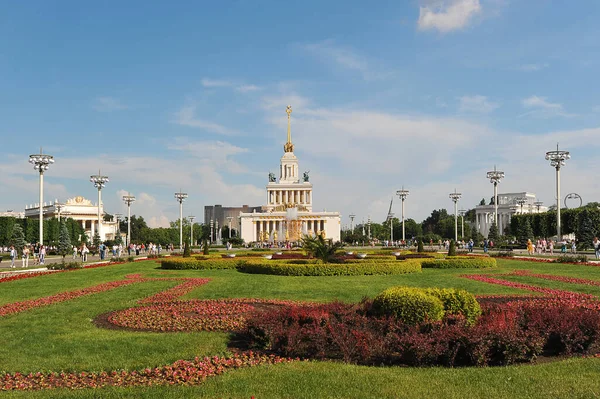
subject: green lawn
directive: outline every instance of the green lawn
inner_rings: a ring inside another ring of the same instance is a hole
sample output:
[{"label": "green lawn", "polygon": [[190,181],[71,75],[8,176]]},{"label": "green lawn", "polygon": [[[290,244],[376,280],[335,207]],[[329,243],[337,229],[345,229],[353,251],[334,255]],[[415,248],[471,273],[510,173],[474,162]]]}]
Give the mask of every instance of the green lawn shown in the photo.
[{"label": "green lawn", "polygon": [[[547,364],[489,368],[467,368],[461,369],[389,367],[383,368],[363,367],[325,362],[306,362],[242,369],[209,379],[202,386],[188,387],[111,388],[101,390],[21,392],[3,393],[8,397],[165,397],[248,398],[253,395],[257,398],[385,397],[500,398],[600,397],[600,359],[572,359]],[[137,300],[176,285],[178,281],[152,281],[125,286],[109,291],[0,318],[0,369],[6,372],[131,370],[167,364],[179,359],[189,359],[198,356],[227,354],[228,333],[144,333],[99,329],[91,322],[98,314],[134,306]],[[476,294],[522,294],[530,292],[460,278],[461,274],[506,273],[516,269],[526,269],[532,272],[600,280],[600,268],[596,267],[500,260],[498,270],[441,270],[427,269],[418,274],[389,276],[318,277],[291,277],[244,274],[231,270],[197,271],[165,271],[157,268],[157,263],[148,261],[54,274],[0,284],[0,305],[95,285],[104,282],[124,279],[127,274],[139,273],[146,277],[208,277],[212,281],[189,293],[185,298],[219,298],[246,297],[317,301],[339,300],[349,302],[358,301],[365,296],[373,296],[384,289],[396,285],[453,287],[466,289]],[[547,287],[600,295],[600,288],[543,280],[531,277],[509,276],[510,280]]]}]

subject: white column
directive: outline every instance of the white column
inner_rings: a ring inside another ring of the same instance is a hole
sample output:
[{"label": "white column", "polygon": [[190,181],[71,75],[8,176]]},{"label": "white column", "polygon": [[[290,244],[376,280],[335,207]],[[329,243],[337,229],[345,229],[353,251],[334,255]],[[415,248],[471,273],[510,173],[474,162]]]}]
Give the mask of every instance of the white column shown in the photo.
[{"label": "white column", "polygon": [[91,222],[91,236],[92,240],[95,234],[95,222],[93,219]]}]

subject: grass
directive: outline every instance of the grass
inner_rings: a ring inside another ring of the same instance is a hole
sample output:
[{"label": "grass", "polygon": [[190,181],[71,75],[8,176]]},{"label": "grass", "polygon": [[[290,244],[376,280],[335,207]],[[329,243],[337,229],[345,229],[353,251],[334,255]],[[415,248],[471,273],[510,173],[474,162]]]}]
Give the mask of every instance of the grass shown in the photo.
[{"label": "grass", "polygon": [[[20,392],[3,393],[7,397],[23,398],[82,397],[162,397],[247,398],[253,395],[257,398],[343,398],[358,397],[521,398],[583,398],[600,396],[599,359],[571,359],[546,364],[490,368],[447,369],[443,368],[365,367],[326,362],[306,362],[242,369],[209,379],[201,386],[189,387],[108,388],[100,390]],[[188,359],[198,356],[227,354],[228,335],[223,333],[147,333],[107,330],[96,327],[91,320],[99,314],[134,306],[138,300],[176,285],[177,281],[153,281],[135,284],[10,316],[0,318],[0,369],[7,372],[131,370],[167,364],[179,359]],[[140,262],[54,274],[0,284],[0,305],[22,300],[36,298],[125,278],[126,274],[139,273],[146,277],[208,277],[212,281],[187,294],[186,298],[218,298],[241,297],[270,298],[323,302],[334,300],[354,302],[395,285],[451,287],[466,289],[476,294],[522,294],[531,292],[464,279],[459,275],[474,273],[506,273],[520,268],[533,272],[600,280],[600,267],[539,263],[500,259],[498,269],[480,270],[426,270],[417,274],[385,276],[293,277],[242,274],[232,270],[196,271],[164,271],[154,262]],[[541,286],[600,295],[600,288],[545,280],[523,276],[510,276],[502,278]]]}]

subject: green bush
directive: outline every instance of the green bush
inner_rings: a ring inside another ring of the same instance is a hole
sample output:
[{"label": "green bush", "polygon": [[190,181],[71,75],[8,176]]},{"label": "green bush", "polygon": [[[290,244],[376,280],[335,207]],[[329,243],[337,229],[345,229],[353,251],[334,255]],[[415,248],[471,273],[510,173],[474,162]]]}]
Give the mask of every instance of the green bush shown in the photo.
[{"label": "green bush", "polygon": [[444,306],[444,310],[446,314],[459,315],[463,315],[469,324],[473,325],[482,313],[481,308],[474,295],[464,290],[458,289],[427,288],[423,290],[425,293],[436,297],[441,300]]},{"label": "green bush", "polygon": [[47,268],[50,270],[66,270],[79,269],[83,268],[83,264],[78,262],[68,262],[64,263],[56,263],[48,265]]},{"label": "green bush", "polygon": [[191,258],[170,258],[161,260],[161,269],[180,270],[196,270],[219,269],[235,269],[238,262],[234,259],[212,259],[202,260]]},{"label": "green bush", "polygon": [[417,252],[420,253],[424,252],[424,248],[423,241],[419,239],[418,242],[417,248]]},{"label": "green bush", "polygon": [[496,260],[493,258],[481,256],[470,256],[468,257],[453,257],[455,258],[448,257],[444,259],[425,259],[421,261],[421,266],[424,268],[437,268],[441,269],[460,268],[491,268],[496,267]]},{"label": "green bush", "polygon": [[451,240],[449,246],[448,256],[456,256],[456,244],[454,240]]},{"label": "green bush", "polygon": [[245,261],[241,260],[238,264],[238,270],[242,272],[254,274],[266,274],[292,276],[325,276],[348,275],[386,275],[412,273],[421,271],[421,267],[419,261],[368,262],[370,261],[364,261],[357,263],[324,263],[306,260],[301,260],[275,261],[277,260]]},{"label": "green bush", "polygon": [[417,324],[426,320],[435,321],[441,320],[444,315],[444,306],[441,300],[433,295],[429,295],[420,288],[402,287],[392,287],[384,291],[375,297],[373,303],[373,310],[380,315],[386,315],[395,317],[408,324]]}]

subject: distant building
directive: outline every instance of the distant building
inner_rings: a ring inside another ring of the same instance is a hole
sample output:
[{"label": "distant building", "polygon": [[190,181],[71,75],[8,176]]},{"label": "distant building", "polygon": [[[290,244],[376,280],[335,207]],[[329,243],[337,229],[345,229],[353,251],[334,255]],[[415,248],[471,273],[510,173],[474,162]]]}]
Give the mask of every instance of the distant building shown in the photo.
[{"label": "distant building", "polygon": [[[81,196],[68,199],[63,205],[57,200],[43,204],[43,218],[47,219],[64,217],[72,219],[80,223],[89,239],[93,239],[96,231],[99,233],[101,240],[114,240],[118,233],[118,221],[103,221],[104,214],[103,205],[100,205],[101,225],[97,227],[98,215],[98,204],[94,205],[91,201]],[[26,218],[39,219],[39,204],[27,205],[24,214]]]},{"label": "distant building", "polygon": [[22,219],[25,218],[25,212],[16,212],[12,210],[8,210],[5,212],[0,212],[0,217],[13,217],[18,219]]},{"label": "distant building", "polygon": [[215,230],[213,237],[217,236],[216,232],[217,226],[220,230],[225,226],[229,226],[229,217],[231,217],[231,228],[239,233],[240,229],[239,217],[241,213],[245,213],[260,212],[262,208],[259,206],[251,207],[247,205],[243,205],[240,207],[224,207],[221,205],[216,205],[212,206],[205,206],[204,211],[204,221],[205,225],[209,226],[212,220]]},{"label": "distant building", "polygon": [[[548,207],[538,204],[534,193],[524,192],[518,193],[508,193],[498,194],[498,232],[503,235],[505,230],[510,227],[511,218],[513,214],[540,213],[548,211]],[[475,208],[476,212],[476,225],[478,230],[484,237],[488,236],[490,227],[494,220],[495,205],[480,205]],[[517,201],[522,198],[525,202],[521,206]]]}]

